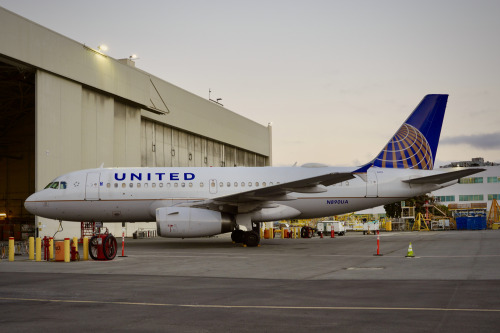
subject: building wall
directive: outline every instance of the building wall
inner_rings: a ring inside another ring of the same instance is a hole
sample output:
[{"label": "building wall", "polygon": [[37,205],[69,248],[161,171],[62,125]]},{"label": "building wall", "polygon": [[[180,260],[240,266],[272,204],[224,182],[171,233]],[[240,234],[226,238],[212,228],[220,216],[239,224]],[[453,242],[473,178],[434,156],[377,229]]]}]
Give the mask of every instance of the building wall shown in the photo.
[{"label": "building wall", "polygon": [[[482,166],[486,171],[473,175],[466,178],[481,178],[482,183],[469,183],[457,184],[431,193],[436,197],[442,198],[441,203],[446,206],[451,203],[462,204],[471,203],[486,202],[488,206],[488,210],[491,206],[492,200],[488,195],[495,195],[500,196],[500,166]],[[497,178],[497,182],[488,182],[488,177]],[[467,196],[466,198],[462,197],[461,201],[459,196]],[[476,196],[472,198],[469,196]],[[482,200],[479,196],[482,196]],[[455,200],[449,200],[453,198]]]},{"label": "building wall", "polygon": [[[242,116],[139,69],[129,65],[131,61],[120,61],[98,52],[90,47],[75,41],[19,16],[0,7],[0,54],[43,70],[54,75],[77,83],[108,96],[113,96],[117,100],[122,100],[141,109],[141,116],[177,128],[220,142],[230,142],[237,147],[269,157],[271,153],[270,140],[270,132],[267,128]],[[96,99],[95,103],[105,103]],[[93,102],[89,96],[89,103]],[[100,109],[96,105],[96,112]]]}]

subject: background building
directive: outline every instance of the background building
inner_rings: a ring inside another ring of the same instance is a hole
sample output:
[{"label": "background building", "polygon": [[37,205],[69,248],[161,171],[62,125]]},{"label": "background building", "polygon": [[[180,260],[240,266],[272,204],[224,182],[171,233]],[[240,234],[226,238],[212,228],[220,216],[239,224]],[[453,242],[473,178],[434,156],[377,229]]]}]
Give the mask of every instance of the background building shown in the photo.
[{"label": "background building", "polygon": [[[0,221],[3,225],[1,239],[13,233],[18,237],[36,224],[42,236],[55,234],[59,226],[58,221],[36,218],[23,208],[24,199],[32,193],[43,188],[55,177],[73,170],[100,167],[155,166],[196,166],[200,167],[221,166],[266,166],[271,164],[271,128],[249,120],[217,104],[190,93],[136,67],[131,59],[115,60],[96,48],[79,43],[0,7]],[[64,223],[64,232],[57,234],[57,238],[80,235],[80,223]],[[127,234],[131,235],[138,227],[155,228],[154,222],[142,226],[135,224],[127,225]],[[121,224],[109,225],[112,232],[121,234]]]},{"label": "background building", "polygon": [[500,164],[491,162],[485,162],[483,158],[474,158],[470,161],[453,162],[448,165],[442,166],[442,168],[461,167],[479,167],[486,170],[469,177],[460,179],[459,184],[436,191],[431,194],[435,197],[437,201],[446,206],[451,203],[461,204],[472,203],[487,203],[488,210],[494,198],[500,201]]}]

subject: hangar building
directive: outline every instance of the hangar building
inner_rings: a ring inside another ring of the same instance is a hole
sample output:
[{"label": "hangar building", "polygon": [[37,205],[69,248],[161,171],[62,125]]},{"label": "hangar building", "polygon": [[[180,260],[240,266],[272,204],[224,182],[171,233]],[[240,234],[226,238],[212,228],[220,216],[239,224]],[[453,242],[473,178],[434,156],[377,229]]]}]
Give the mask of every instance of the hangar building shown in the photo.
[{"label": "hangar building", "polygon": [[[137,68],[131,59],[116,60],[94,48],[70,39],[0,7],[0,208],[1,240],[13,235],[17,238],[25,237],[37,227],[40,236],[53,236],[59,228],[59,222],[31,216],[23,207],[24,200],[32,193],[43,188],[55,177],[70,171],[98,167],[104,163],[104,167],[153,166],[227,166],[267,166],[271,164],[271,127],[261,125],[208,100],[204,99]],[[64,230],[56,238],[79,236],[80,223],[63,223]],[[126,231],[129,236],[140,227],[155,229],[155,223],[127,224]],[[112,233],[121,234],[121,224],[108,225]]]}]

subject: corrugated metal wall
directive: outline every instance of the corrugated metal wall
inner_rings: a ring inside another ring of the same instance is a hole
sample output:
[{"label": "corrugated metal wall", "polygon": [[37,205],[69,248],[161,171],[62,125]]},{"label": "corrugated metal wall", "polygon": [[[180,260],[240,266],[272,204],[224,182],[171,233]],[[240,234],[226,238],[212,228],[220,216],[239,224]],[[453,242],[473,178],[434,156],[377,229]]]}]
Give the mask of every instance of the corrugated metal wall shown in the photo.
[{"label": "corrugated metal wall", "polygon": [[266,166],[266,157],[258,154],[246,151],[230,145],[224,144],[156,122],[146,118],[142,118],[141,123],[141,166],[146,167],[209,167],[262,166]]}]

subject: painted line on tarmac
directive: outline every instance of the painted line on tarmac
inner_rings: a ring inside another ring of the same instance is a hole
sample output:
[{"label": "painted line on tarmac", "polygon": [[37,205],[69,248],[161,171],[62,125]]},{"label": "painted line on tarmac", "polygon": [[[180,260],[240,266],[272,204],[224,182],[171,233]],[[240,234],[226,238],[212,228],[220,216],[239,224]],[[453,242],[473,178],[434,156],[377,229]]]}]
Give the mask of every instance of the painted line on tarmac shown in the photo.
[{"label": "painted line on tarmac", "polygon": [[371,311],[423,311],[427,312],[432,311],[457,312],[496,312],[500,313],[500,309],[481,309],[459,308],[429,308],[407,307],[368,307],[364,306],[354,307],[317,306],[285,306],[251,305],[232,305],[188,304],[155,303],[141,302],[98,301],[88,300],[74,300],[52,299],[20,298],[16,298],[0,297],[0,300],[8,301],[29,302],[73,303],[76,304],[101,304],[119,305],[142,306],[169,307],[200,308],[227,309],[248,309],[279,310],[349,310],[358,311],[362,310]]}]

